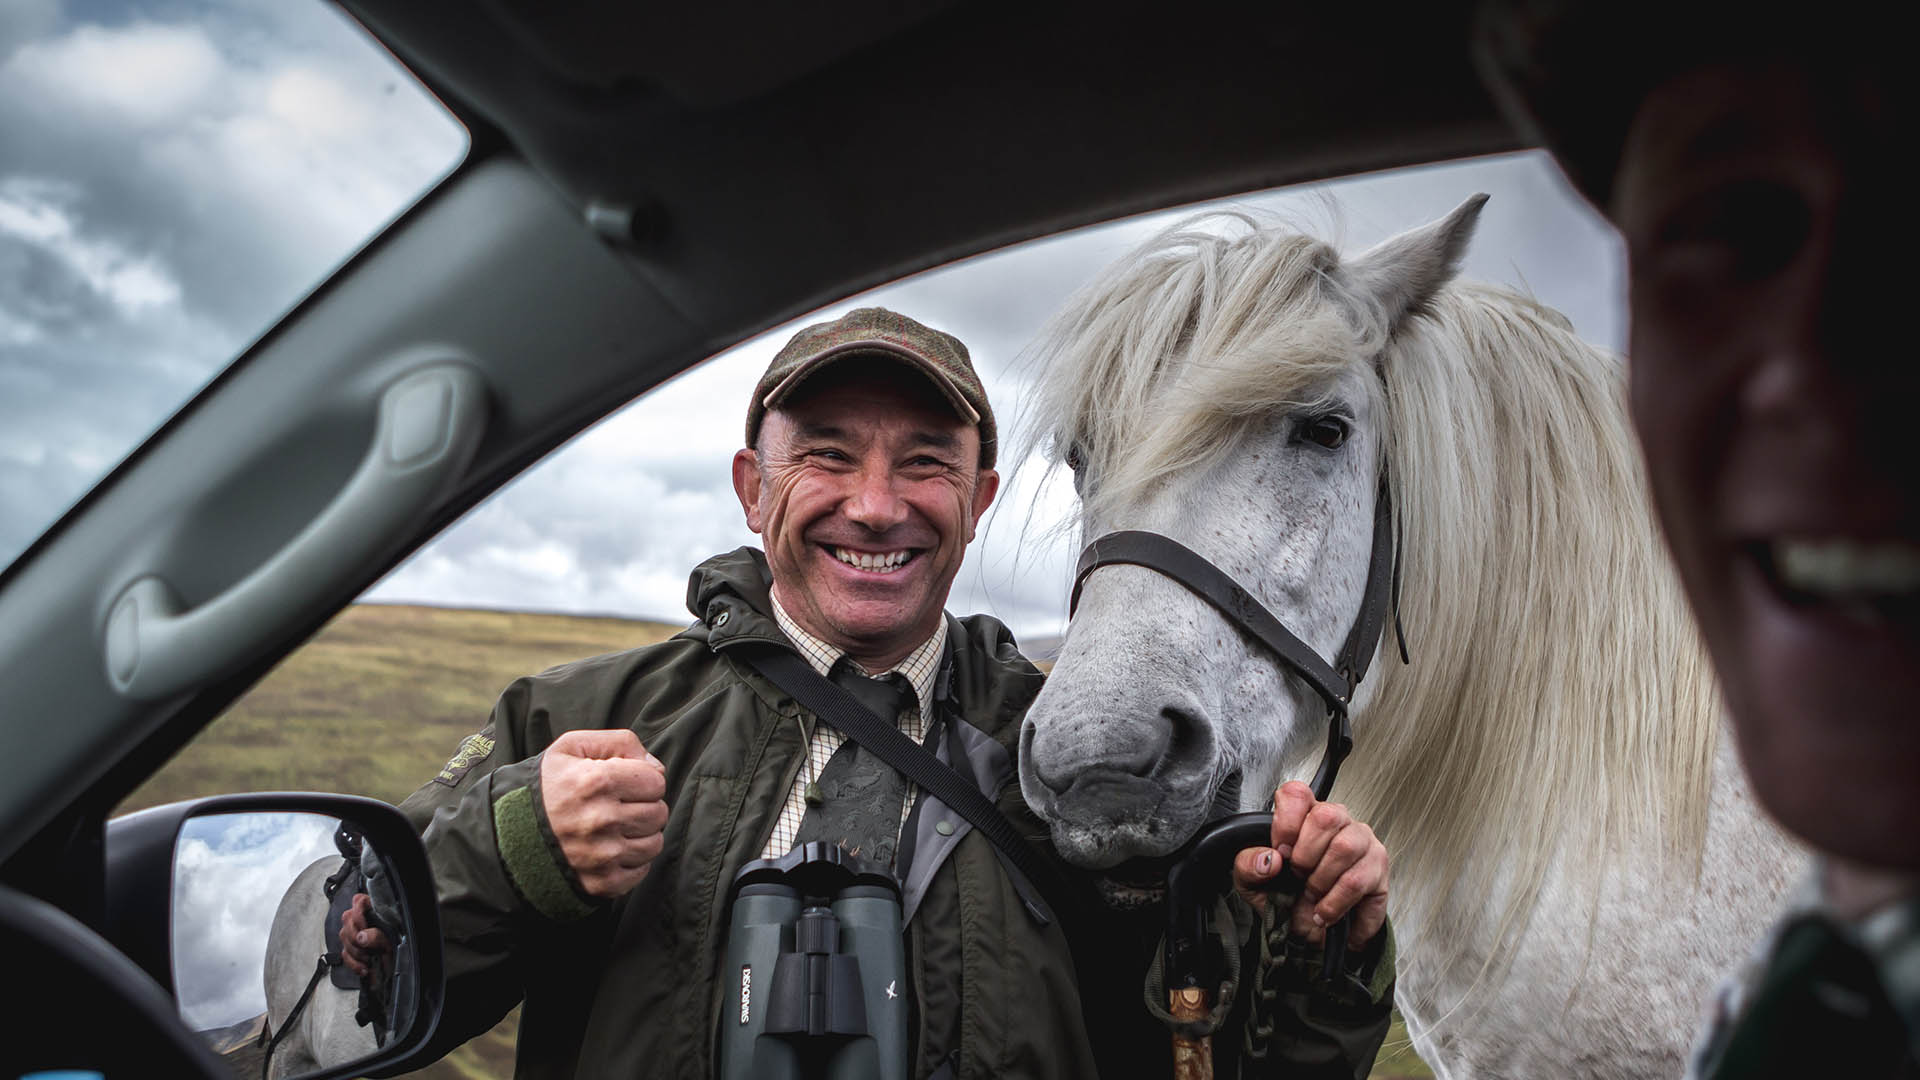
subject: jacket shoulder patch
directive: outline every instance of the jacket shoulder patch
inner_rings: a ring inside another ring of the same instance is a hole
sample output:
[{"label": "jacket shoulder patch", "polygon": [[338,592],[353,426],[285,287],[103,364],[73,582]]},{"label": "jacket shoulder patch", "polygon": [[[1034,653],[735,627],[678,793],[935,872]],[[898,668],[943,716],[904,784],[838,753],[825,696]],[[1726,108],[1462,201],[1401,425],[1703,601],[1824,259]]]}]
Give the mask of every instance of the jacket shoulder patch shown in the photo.
[{"label": "jacket shoulder patch", "polygon": [[435,782],[451,787],[456,786],[473,766],[487,759],[494,749],[495,739],[484,733],[476,733],[465,738],[453,756],[434,778]]}]

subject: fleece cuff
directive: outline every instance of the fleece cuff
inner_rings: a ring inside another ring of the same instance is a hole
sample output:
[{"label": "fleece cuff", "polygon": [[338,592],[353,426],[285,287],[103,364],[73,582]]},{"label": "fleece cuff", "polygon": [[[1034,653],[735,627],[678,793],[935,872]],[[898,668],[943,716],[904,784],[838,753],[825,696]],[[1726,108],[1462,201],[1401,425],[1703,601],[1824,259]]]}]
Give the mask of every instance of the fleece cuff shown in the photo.
[{"label": "fleece cuff", "polygon": [[550,844],[541,826],[531,786],[517,786],[498,796],[492,806],[496,837],[501,859],[515,888],[535,911],[554,921],[574,921],[591,914],[596,908],[582,897],[558,862],[560,857]]}]

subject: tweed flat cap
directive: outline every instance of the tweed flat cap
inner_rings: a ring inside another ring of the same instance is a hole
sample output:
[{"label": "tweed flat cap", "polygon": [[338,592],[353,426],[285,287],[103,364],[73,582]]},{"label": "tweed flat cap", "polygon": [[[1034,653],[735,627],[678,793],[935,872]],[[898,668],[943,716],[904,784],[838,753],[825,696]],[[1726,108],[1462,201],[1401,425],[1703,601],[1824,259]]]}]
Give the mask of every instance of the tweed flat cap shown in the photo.
[{"label": "tweed flat cap", "polygon": [[992,468],[997,454],[997,432],[993,414],[966,347],[956,338],[894,312],[878,307],[855,309],[838,320],[805,326],[776,354],[754,391],[746,417],[746,445],[753,446],[766,412],[787,398],[809,377],[835,361],[855,356],[879,356],[907,363],[935,385],[961,418],[977,426],[981,438],[980,468]]}]

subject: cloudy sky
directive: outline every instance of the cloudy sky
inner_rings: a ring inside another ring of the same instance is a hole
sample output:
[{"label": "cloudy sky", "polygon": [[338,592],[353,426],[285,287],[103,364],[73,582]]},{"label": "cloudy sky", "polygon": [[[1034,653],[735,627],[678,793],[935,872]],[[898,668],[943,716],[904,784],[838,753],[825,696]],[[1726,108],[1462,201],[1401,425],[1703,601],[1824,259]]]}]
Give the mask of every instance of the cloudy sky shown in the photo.
[{"label": "cloudy sky", "polygon": [[9,561],[80,495],[285,310],[462,153],[466,136],[332,10],[315,3],[238,0],[208,4],[0,0],[0,507],[0,562]]},{"label": "cloudy sky", "polygon": [[[464,136],[333,13],[308,4],[259,0],[136,4],[9,0],[0,6],[0,506],[0,560],[9,560],[233,355],[460,156]],[[727,478],[750,386],[793,327],[784,327],[710,360],[583,434],[468,515],[371,590],[370,599],[637,615],[683,621],[686,572],[703,557],[750,541]],[[1625,334],[1618,243],[1537,154],[1422,168],[1228,200],[1356,249],[1442,215],[1476,190],[1493,195],[1465,265],[1467,276],[1514,285],[1566,312],[1587,339],[1619,349]],[[877,302],[959,335],[970,346],[1004,426],[1018,426],[1022,349],[1048,315],[1103,265],[1193,207],[1023,245],[916,276],[816,313],[821,318]],[[1026,636],[1058,631],[1074,551],[1057,526],[1071,514],[1070,489],[1017,462],[1002,463],[1012,477],[955,585],[953,611],[993,611]]]},{"label": "cloudy sky", "polygon": [[[191,819],[184,826],[176,850],[172,905],[174,978],[182,1015],[193,1030],[210,1030],[258,1015],[266,1011],[263,976],[266,944],[272,920],[288,888],[300,872],[324,855],[339,859],[331,838],[339,819],[305,813],[243,813]],[[311,974],[321,941],[317,933],[295,974],[302,984]]]}]

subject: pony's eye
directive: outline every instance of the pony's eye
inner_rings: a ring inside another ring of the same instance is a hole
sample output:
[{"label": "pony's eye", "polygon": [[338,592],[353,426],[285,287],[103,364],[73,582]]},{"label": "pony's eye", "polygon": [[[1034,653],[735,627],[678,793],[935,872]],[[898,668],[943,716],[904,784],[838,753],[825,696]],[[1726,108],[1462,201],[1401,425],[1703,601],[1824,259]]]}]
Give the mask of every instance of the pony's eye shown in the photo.
[{"label": "pony's eye", "polygon": [[1084,465],[1084,460],[1079,447],[1077,443],[1070,443],[1065,458],[1066,463],[1070,469],[1076,473],[1080,472]]},{"label": "pony's eye", "polygon": [[1298,437],[1330,450],[1337,449],[1344,444],[1350,433],[1349,423],[1339,416],[1327,415],[1305,420],[1298,430]]}]

